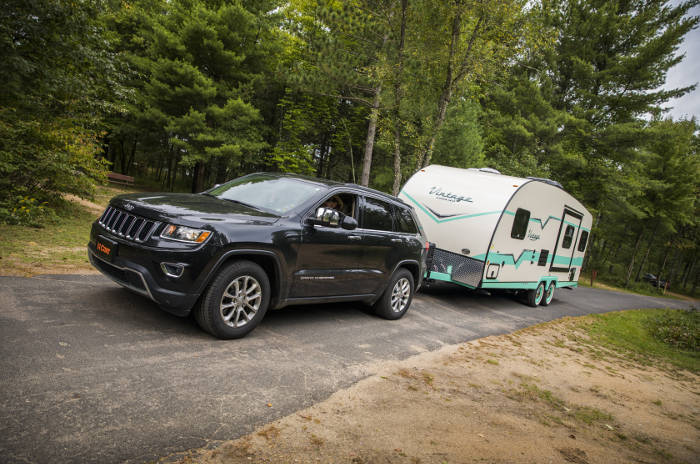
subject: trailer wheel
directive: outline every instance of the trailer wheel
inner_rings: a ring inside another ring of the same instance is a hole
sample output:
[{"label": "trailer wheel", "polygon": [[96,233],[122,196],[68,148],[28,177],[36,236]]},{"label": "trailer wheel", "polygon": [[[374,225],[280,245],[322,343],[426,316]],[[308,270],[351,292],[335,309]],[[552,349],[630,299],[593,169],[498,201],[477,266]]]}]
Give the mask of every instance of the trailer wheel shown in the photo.
[{"label": "trailer wheel", "polygon": [[527,291],[527,304],[532,307],[537,307],[542,300],[545,292],[545,283],[541,281],[535,289]]},{"label": "trailer wheel", "polygon": [[547,287],[547,289],[544,296],[540,304],[544,306],[548,306],[551,302],[553,299],[554,292],[556,286],[554,281],[552,281]]}]

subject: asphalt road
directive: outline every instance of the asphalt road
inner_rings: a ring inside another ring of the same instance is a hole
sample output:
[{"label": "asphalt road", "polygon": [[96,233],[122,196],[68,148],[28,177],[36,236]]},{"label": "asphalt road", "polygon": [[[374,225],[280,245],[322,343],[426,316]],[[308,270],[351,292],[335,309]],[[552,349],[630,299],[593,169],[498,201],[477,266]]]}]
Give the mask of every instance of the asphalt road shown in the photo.
[{"label": "asphalt road", "polygon": [[559,289],[550,307],[530,308],[505,296],[480,295],[457,289],[440,289],[419,295],[403,320],[391,322],[374,317],[361,306],[352,304],[297,307],[268,313],[262,324],[243,340],[219,341],[200,331],[192,319],[177,318],[161,311],[154,303],[128,292],[99,275],[81,276],[0,277],[0,462],[81,463],[143,462],[191,448],[207,446],[248,433],[256,427],[318,402],[374,372],[379,361],[403,359],[424,351],[495,334],[504,333],[560,317],[644,307],[688,307],[690,303],[583,288],[572,291]]}]

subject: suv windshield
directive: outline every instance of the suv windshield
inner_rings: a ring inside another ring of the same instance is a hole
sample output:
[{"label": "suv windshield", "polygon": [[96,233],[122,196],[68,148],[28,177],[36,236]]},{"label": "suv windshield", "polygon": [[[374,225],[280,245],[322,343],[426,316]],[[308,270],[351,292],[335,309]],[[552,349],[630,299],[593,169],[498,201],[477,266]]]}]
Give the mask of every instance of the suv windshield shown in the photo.
[{"label": "suv windshield", "polygon": [[267,175],[251,175],[238,178],[214,188],[205,194],[227,200],[238,202],[254,208],[282,215],[302,204],[325,187],[293,178],[279,177]]}]

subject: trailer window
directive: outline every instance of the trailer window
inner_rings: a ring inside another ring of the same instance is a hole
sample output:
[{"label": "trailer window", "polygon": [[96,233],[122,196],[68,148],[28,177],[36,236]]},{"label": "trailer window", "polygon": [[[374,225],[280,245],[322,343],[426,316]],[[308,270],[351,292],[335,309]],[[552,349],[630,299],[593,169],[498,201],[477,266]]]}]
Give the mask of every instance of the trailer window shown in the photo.
[{"label": "trailer window", "polygon": [[511,237],[517,239],[522,240],[526,235],[528,225],[530,217],[530,211],[518,208],[516,212],[511,232]]},{"label": "trailer window", "polygon": [[562,243],[562,248],[565,249],[569,249],[571,246],[573,240],[574,232],[574,227],[570,225],[567,225]]},{"label": "trailer window", "polygon": [[589,232],[587,231],[582,231],[581,234],[579,241],[578,247],[578,251],[581,252],[585,251],[589,234]]}]

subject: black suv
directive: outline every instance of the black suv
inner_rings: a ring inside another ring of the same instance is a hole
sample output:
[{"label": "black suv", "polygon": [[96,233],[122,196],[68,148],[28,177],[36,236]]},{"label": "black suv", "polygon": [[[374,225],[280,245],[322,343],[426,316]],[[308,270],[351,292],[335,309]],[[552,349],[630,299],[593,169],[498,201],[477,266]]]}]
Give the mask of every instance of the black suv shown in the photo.
[{"label": "black suv", "polygon": [[297,175],[258,173],[238,178],[199,194],[146,193],[121,195],[112,199],[107,209],[93,224],[88,249],[91,263],[104,274],[123,286],[152,299],[168,312],[184,317],[193,310],[200,327],[219,338],[240,338],[260,323],[268,308],[280,308],[288,305],[359,300],[373,305],[376,314],[387,319],[398,319],[405,314],[424,273],[425,242],[412,208],[396,198],[368,188]]}]

